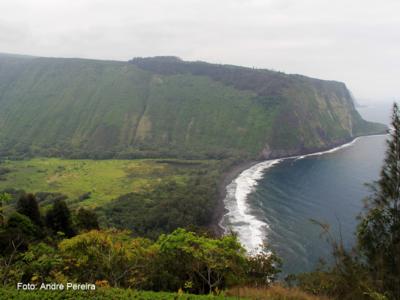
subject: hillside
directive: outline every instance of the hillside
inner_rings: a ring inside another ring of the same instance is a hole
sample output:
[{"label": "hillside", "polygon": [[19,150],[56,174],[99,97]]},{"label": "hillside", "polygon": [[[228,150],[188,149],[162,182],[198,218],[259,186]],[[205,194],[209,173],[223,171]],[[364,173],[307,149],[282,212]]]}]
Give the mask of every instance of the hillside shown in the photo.
[{"label": "hillside", "polygon": [[126,158],[149,157],[208,158],[240,156],[250,159],[266,158],[319,150],[347,141],[356,136],[384,132],[385,126],[364,121],[355,109],[351,95],[343,83],[319,80],[297,75],[225,65],[217,65],[200,62],[186,62],[173,57],[139,58],[125,62],[4,55],[0,56],[0,156],[60,156],[74,158]]}]

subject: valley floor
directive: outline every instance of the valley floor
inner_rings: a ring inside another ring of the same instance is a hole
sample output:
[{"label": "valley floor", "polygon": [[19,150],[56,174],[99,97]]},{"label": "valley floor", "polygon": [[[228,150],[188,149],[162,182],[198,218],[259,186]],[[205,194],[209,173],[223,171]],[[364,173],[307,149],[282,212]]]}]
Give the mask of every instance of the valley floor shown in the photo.
[{"label": "valley floor", "polygon": [[133,192],[140,192],[151,189],[162,181],[167,179],[184,183],[191,171],[200,165],[207,165],[209,161],[192,161],[139,159],[135,160],[92,160],[84,159],[80,160],[51,158],[35,158],[27,160],[6,160],[0,164],[0,168],[8,171],[0,177],[0,191],[9,188],[20,189],[34,193],[41,192],[60,193],[66,195],[69,203],[78,201],[80,205],[94,208],[102,205],[122,195]]}]

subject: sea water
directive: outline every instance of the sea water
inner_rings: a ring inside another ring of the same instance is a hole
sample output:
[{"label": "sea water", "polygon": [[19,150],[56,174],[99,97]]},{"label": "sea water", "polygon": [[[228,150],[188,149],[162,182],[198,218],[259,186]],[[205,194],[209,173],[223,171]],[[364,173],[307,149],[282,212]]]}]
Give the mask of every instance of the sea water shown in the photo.
[{"label": "sea water", "polygon": [[[343,242],[348,247],[354,246],[357,217],[363,208],[363,199],[371,193],[365,183],[371,183],[379,178],[379,174],[384,158],[386,135],[361,137],[345,145],[323,152],[308,155],[262,162],[244,171],[227,186],[227,194],[225,200],[227,211],[222,223],[227,230],[232,230],[238,234],[239,239],[249,252],[256,252],[262,250],[262,244],[266,244],[268,250],[273,251],[283,259],[283,274],[309,271],[315,268],[321,258],[330,263],[332,246],[326,240],[328,236],[322,234],[322,228],[315,223],[329,224],[332,237]],[[385,120],[376,120],[387,123]]]}]

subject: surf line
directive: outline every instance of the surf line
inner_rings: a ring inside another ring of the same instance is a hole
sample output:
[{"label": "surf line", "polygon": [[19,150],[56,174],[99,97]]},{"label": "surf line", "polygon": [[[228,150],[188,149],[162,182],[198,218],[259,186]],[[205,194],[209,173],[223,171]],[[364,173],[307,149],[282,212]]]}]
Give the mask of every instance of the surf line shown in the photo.
[{"label": "surf line", "polygon": [[255,216],[251,211],[251,207],[248,202],[248,197],[256,188],[260,179],[262,179],[267,170],[285,160],[292,159],[297,160],[313,156],[317,156],[325,154],[332,153],[353,145],[360,137],[357,137],[350,142],[333,148],[328,150],[307,154],[263,161],[241,172],[226,188],[226,195],[224,200],[224,204],[227,211],[219,224],[224,230],[226,234],[232,231],[236,233],[240,242],[245,248],[249,254],[255,254],[264,251],[262,246],[266,241],[269,225]]}]

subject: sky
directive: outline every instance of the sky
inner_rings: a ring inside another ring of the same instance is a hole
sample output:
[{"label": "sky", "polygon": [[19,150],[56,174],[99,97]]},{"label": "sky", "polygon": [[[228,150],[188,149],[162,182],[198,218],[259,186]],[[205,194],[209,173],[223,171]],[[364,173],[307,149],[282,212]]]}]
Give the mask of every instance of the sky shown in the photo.
[{"label": "sky", "polygon": [[391,101],[400,99],[400,0],[394,0],[239,0],[78,0],[0,0],[0,52],[57,57],[74,57],[119,60],[126,60],[139,56],[174,55],[186,60],[199,60],[277,70],[287,73],[295,73],[323,79],[343,81],[359,101]]}]

